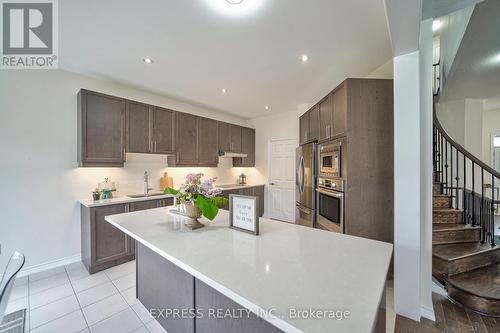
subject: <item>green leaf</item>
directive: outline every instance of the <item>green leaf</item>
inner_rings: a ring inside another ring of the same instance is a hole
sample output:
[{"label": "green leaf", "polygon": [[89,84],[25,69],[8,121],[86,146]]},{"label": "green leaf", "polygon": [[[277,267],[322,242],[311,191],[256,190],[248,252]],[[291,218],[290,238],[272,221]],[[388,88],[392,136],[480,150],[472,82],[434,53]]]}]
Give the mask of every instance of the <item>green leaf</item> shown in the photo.
[{"label": "green leaf", "polygon": [[215,206],[216,204],[219,208],[228,206],[229,205],[229,201],[228,198],[220,197],[215,197],[211,199],[210,199]]},{"label": "green leaf", "polygon": [[198,206],[202,212],[203,216],[212,221],[217,215],[219,210],[219,209],[211,200],[206,198],[202,195],[198,195],[196,201]]},{"label": "green leaf", "polygon": [[172,188],[168,187],[164,190],[164,193],[169,194],[175,195],[179,192],[178,191]]}]

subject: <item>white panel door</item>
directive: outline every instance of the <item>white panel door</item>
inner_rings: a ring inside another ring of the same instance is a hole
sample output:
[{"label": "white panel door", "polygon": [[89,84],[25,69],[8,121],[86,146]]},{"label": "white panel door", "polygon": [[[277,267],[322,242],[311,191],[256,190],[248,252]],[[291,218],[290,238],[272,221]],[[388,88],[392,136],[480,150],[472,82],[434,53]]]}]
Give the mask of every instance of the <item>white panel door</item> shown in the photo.
[{"label": "white panel door", "polygon": [[294,139],[287,139],[285,140],[271,140],[269,146],[269,179],[268,214],[270,218],[294,223],[295,219],[295,153],[298,141]]}]

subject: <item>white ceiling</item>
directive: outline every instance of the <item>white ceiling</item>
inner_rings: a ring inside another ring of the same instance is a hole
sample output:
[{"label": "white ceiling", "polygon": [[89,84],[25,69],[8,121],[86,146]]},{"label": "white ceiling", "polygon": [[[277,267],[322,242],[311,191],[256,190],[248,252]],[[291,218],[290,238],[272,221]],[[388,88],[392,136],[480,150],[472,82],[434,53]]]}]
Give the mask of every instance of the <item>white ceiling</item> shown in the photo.
[{"label": "white ceiling", "polygon": [[486,110],[500,107],[500,21],[497,16],[500,12],[500,1],[496,0],[486,0],[477,4],[471,17],[458,51],[446,81],[441,99],[442,101],[459,100],[467,98],[474,99],[486,99],[484,105]]},{"label": "white ceiling", "polygon": [[[204,106],[249,118],[296,109],[297,104],[315,102],[347,77],[363,77],[392,57],[383,0],[243,0],[263,2],[258,9],[246,15],[231,16],[215,11],[209,1],[226,4],[225,0],[152,0],[144,1],[122,0],[59,0],[59,27],[60,66],[65,69],[115,80]],[[146,65],[140,60],[146,56],[154,58],[154,65]],[[298,60],[303,53],[311,56],[310,62],[302,63]],[[229,89],[227,95],[220,92],[222,87]],[[269,105],[271,109],[265,110],[264,105]]]}]

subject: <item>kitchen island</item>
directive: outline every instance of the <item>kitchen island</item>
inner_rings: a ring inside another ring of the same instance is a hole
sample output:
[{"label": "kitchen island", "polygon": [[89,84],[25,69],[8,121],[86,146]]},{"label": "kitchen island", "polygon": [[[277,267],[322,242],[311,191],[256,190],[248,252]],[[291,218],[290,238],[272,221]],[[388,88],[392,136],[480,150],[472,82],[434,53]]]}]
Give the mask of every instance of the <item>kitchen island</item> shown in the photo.
[{"label": "kitchen island", "polygon": [[213,222],[200,219],[207,227],[192,231],[184,227],[185,218],[169,212],[171,206],[154,209],[108,216],[105,220],[137,241],[137,295],[142,304],[154,314],[158,321],[169,333],[184,332],[360,332],[385,331],[385,282],[392,254],[392,244],[319,230],[297,225],[260,218],[260,236],[255,236],[229,228],[229,213],[222,210]]}]

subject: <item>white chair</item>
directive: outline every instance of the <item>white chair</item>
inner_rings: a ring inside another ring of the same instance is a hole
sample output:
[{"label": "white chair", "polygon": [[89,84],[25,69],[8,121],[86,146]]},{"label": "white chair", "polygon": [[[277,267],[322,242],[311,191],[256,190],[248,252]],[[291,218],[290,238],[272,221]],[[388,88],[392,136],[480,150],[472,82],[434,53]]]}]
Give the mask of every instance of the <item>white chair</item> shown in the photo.
[{"label": "white chair", "polygon": [[8,263],[0,283],[0,323],[2,323],[10,296],[16,277],[18,273],[24,265],[25,261],[24,255],[16,251],[11,257]]}]

